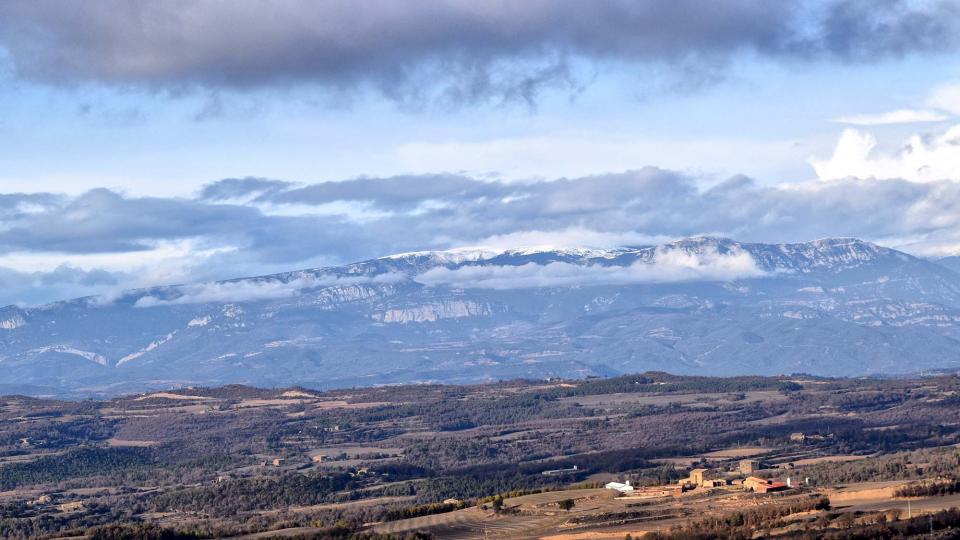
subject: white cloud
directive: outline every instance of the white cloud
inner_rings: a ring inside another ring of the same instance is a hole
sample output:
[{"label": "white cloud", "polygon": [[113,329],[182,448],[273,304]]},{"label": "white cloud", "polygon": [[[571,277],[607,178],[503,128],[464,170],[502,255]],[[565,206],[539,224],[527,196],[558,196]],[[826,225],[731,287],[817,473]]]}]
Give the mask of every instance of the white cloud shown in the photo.
[{"label": "white cloud", "polygon": [[916,109],[902,109],[876,114],[861,114],[838,117],[833,122],[864,126],[915,123],[936,122],[944,121],[950,117],[942,112],[932,110]]},{"label": "white cloud", "polygon": [[765,276],[749,253],[741,251],[724,254],[713,251],[693,253],[675,249],[660,249],[652,262],[638,262],[628,266],[582,265],[558,262],[543,265],[532,263],[519,266],[466,266],[455,269],[435,268],[417,276],[414,280],[429,286],[448,286],[456,288],[481,288],[502,290],[525,288],[604,285],[618,285],[699,281],[726,281]]},{"label": "white cloud", "polygon": [[[161,282],[182,279],[188,274],[181,268],[187,264],[187,259],[197,260],[235,248],[222,247],[216,248],[204,247],[201,243],[193,239],[154,242],[153,249],[127,252],[89,253],[67,253],[55,251],[41,251],[13,250],[0,253],[0,266],[11,268],[22,271],[51,271],[65,262],[84,269],[102,269],[110,271],[145,272],[153,272],[147,281],[156,278]],[[169,262],[178,261],[177,269]],[[157,267],[167,264],[162,271]]]},{"label": "white cloud", "polygon": [[927,101],[929,106],[960,116],[960,83],[954,84],[947,84],[936,87],[932,92]]},{"label": "white cloud", "polygon": [[136,301],[135,306],[143,308],[170,305],[254,301],[292,297],[297,296],[307,290],[323,287],[352,285],[362,283],[391,283],[405,278],[401,275],[390,273],[373,276],[361,276],[349,277],[304,275],[295,279],[284,281],[277,279],[252,279],[233,281],[200,283],[175,287],[177,296],[170,298],[161,298],[151,295],[144,296]]},{"label": "white cloud", "polygon": [[960,124],[935,137],[926,138],[918,134],[911,136],[898,151],[887,154],[877,149],[878,141],[874,135],[851,128],[844,130],[837,143],[833,154],[829,159],[819,160],[812,158],[810,162],[821,180],[839,179],[852,177],[863,178],[889,179],[900,178],[915,182],[928,182],[942,180],[960,180]]}]

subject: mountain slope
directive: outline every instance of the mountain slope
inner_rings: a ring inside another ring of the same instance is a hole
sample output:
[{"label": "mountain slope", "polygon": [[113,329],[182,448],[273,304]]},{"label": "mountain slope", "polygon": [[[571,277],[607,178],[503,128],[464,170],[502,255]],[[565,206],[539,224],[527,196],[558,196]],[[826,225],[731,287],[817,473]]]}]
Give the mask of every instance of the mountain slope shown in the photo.
[{"label": "mountain slope", "polygon": [[522,377],[607,375],[648,370],[712,374],[809,372],[824,375],[891,374],[960,366],[960,275],[940,265],[855,239],[830,239],[798,244],[752,244],[702,236],[660,246],[590,249],[463,250],[401,254],[344,266],[219,282],[128,291],[117,298],[84,298],[33,308],[6,307],[0,313],[0,384],[29,385],[56,393],[114,393],[185,385],[238,383],[325,387],[423,381],[466,382]]}]

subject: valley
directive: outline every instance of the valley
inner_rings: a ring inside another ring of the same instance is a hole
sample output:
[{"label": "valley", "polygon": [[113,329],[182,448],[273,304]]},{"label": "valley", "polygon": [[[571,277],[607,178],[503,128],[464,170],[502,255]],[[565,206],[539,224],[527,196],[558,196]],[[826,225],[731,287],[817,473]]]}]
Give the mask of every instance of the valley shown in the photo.
[{"label": "valley", "polygon": [[[840,379],[803,376],[710,378],[649,372],[612,378],[523,380],[477,385],[407,385],[320,391],[297,387],[273,390],[241,386],[199,387],[97,400],[66,401],[10,396],[0,399],[0,535],[9,538],[266,538],[547,538],[553,540],[649,538],[707,538],[711,531],[748,539],[757,529],[782,538],[871,537],[880,526],[929,532],[930,521],[943,532],[960,526],[953,508],[960,504],[960,425],[955,418],[960,378],[948,375],[910,379]],[[628,483],[620,492],[604,486]]]}]

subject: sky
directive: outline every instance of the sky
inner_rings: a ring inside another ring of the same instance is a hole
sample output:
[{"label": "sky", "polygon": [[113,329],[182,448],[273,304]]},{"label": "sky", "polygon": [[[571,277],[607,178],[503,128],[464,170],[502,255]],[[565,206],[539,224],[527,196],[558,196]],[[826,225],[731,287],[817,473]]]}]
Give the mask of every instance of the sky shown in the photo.
[{"label": "sky", "polygon": [[960,253],[960,1],[915,0],[720,0],[582,1],[420,0],[146,2],[14,0],[0,4],[0,304],[33,304],[126,288],[211,280],[338,264],[412,250],[543,245],[603,247],[657,243],[693,235],[713,235],[758,242],[797,242],[826,237],[857,237],[929,258]]}]

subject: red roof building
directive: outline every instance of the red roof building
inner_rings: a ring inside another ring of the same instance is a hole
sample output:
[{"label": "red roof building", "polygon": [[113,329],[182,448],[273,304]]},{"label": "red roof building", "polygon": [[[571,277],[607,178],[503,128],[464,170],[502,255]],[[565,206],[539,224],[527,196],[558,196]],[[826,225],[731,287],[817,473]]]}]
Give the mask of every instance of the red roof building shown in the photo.
[{"label": "red roof building", "polygon": [[772,482],[767,484],[760,484],[755,487],[754,490],[759,493],[764,493],[782,491],[789,489],[789,487],[786,483],[780,482]]}]

